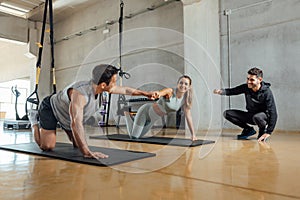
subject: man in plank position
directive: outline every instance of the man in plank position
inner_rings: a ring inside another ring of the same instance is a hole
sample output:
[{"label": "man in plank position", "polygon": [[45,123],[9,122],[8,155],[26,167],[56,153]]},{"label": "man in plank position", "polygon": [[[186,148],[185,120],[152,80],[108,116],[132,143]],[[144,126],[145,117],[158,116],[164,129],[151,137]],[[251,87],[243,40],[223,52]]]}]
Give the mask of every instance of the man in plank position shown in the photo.
[{"label": "man in plank position", "polygon": [[[157,92],[148,92],[134,89],[134,88],[118,86],[116,85],[118,69],[112,65],[104,64],[94,67],[92,74],[92,79],[89,81],[82,81],[73,83],[58,93],[44,98],[39,106],[39,110],[31,110],[29,113],[29,117],[36,142],[43,151],[50,151],[55,148],[56,140],[56,131],[57,123],[58,121],[72,142],[74,147],[78,147],[82,153],[84,157],[91,158],[106,158],[109,156],[99,152],[92,152],[89,148],[85,138],[84,125],[87,121],[97,110],[98,101],[97,100],[97,96],[103,92],[106,91],[112,94],[137,95],[143,95],[151,99],[156,98]],[[39,117],[40,127],[39,127],[37,118]]]}]

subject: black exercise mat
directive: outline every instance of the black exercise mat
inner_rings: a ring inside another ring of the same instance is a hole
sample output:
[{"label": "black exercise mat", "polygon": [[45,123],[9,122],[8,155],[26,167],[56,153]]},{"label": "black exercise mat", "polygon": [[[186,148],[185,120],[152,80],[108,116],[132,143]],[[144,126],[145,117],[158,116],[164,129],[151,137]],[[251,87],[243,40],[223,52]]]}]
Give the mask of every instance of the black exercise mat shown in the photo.
[{"label": "black exercise mat", "polygon": [[61,143],[56,143],[56,148],[52,151],[48,151],[48,152],[40,150],[36,143],[26,143],[22,144],[0,145],[0,149],[12,151],[37,155],[65,160],[80,163],[93,165],[104,166],[109,166],[123,163],[131,161],[155,156],[156,154],[152,153],[133,151],[124,150],[108,148],[91,146],[89,147],[91,151],[97,151],[109,155],[109,157],[104,159],[98,159],[84,158],[79,149],[73,148],[73,144]]},{"label": "black exercise mat", "polygon": [[190,139],[177,138],[163,137],[157,137],[155,136],[151,137],[147,137],[136,139],[131,138],[127,135],[123,134],[112,134],[110,135],[106,135],[90,136],[91,139],[105,139],[121,141],[133,142],[148,143],[153,144],[170,145],[175,146],[192,147],[201,145],[214,143],[214,141],[210,140],[197,140],[192,142]]}]

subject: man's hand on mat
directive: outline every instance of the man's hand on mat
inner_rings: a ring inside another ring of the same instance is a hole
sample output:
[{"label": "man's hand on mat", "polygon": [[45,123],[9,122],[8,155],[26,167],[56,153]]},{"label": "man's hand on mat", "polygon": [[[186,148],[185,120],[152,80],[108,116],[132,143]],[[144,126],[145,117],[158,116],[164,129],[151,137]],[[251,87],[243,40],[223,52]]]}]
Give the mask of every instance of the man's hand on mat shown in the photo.
[{"label": "man's hand on mat", "polygon": [[258,140],[258,142],[264,141],[264,143],[267,139],[268,138],[271,136],[270,134],[266,133],[262,135]]},{"label": "man's hand on mat", "polygon": [[108,158],[109,156],[100,152],[89,152],[89,154],[88,155],[84,155],[84,157],[89,158],[93,158],[97,159],[102,158]]}]

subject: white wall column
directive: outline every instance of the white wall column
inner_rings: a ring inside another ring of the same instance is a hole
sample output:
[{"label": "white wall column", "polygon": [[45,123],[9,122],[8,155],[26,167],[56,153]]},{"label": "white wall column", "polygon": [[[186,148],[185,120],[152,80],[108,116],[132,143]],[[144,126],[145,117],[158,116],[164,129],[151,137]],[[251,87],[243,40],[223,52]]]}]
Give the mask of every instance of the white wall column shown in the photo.
[{"label": "white wall column", "polygon": [[219,19],[219,4],[218,0],[182,0],[184,7],[183,6],[184,22],[184,33],[185,37],[184,42],[185,68],[185,73],[191,76],[193,81],[194,97],[194,107],[192,111],[193,119],[199,121],[193,122],[198,125],[198,129],[203,130],[220,130],[222,126],[221,97],[217,96],[212,93],[213,89],[219,88],[221,84],[220,65],[220,52]]}]

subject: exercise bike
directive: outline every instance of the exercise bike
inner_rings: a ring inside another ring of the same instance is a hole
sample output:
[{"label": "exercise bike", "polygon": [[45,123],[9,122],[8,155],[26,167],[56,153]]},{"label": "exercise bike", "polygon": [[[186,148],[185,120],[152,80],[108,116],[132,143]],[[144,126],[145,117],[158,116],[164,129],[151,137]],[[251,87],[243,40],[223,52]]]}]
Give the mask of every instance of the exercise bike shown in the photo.
[{"label": "exercise bike", "polygon": [[15,110],[16,120],[28,120],[27,112],[21,119],[19,116],[17,107],[18,103],[18,97],[22,94],[18,91],[17,86],[14,87],[12,87],[11,90],[13,94],[15,97]]},{"label": "exercise bike", "polygon": [[11,89],[12,92],[15,97],[15,110],[16,120],[4,120],[3,125],[4,128],[11,129],[27,129],[31,127],[28,118],[27,111],[27,107],[26,109],[25,107],[26,113],[21,119],[19,116],[17,107],[18,103],[18,99],[21,94],[18,90],[17,87],[18,86],[13,86]]}]

